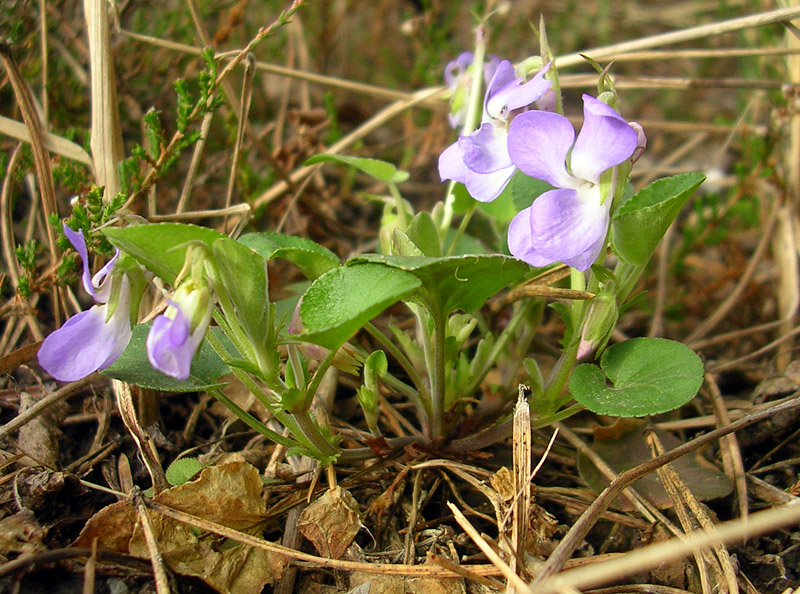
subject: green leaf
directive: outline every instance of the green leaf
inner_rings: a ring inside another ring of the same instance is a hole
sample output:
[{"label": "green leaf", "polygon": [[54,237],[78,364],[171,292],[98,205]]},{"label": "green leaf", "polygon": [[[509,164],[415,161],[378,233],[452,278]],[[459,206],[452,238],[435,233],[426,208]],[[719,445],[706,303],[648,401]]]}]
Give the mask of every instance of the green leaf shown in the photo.
[{"label": "green leaf", "polygon": [[408,172],[399,170],[391,163],[377,159],[333,154],[320,154],[312,157],[305,162],[306,166],[324,162],[334,162],[347,165],[355,168],[381,181],[389,183],[401,183],[407,180],[409,176]]},{"label": "green leaf", "polygon": [[487,299],[504,287],[517,280],[532,269],[526,264],[511,257],[500,255],[463,255],[438,258],[368,254],[354,259],[349,262],[372,262],[379,263],[412,273],[421,281],[421,288],[414,297],[429,306],[440,308],[442,312],[447,313],[459,309],[469,312],[479,309]]},{"label": "green leaf", "polygon": [[271,330],[270,305],[268,290],[267,261],[245,245],[226,237],[215,240],[211,247],[217,261],[217,268],[223,282],[224,287],[232,301],[242,326],[250,339],[255,342],[261,342],[259,346],[263,348],[274,334]]},{"label": "green leaf", "polygon": [[439,239],[438,230],[430,214],[426,211],[422,211],[415,216],[411,221],[406,231],[409,238],[421,251],[426,256],[436,257],[441,256],[441,247]]},{"label": "green leaf", "polygon": [[661,239],[686,202],[705,179],[701,173],[686,173],[658,180],[650,184],[621,205],[612,217],[612,246],[616,254],[625,261],[638,266],[642,266],[647,263]]},{"label": "green leaf", "polygon": [[298,337],[304,340],[333,350],[337,349],[367,322],[391,305],[414,291],[421,283],[413,274],[380,264],[365,263],[351,266],[337,267],[320,276],[311,286],[303,297],[300,316],[306,330]]},{"label": "green leaf", "polygon": [[166,479],[171,486],[179,486],[185,484],[197,474],[204,469],[203,465],[198,459],[188,457],[173,461],[166,470]]},{"label": "green leaf", "polygon": [[546,182],[529,176],[519,171],[517,171],[509,184],[511,199],[516,211],[520,211],[530,206],[536,198],[545,192],[554,189],[553,186]]},{"label": "green leaf", "polygon": [[340,265],[339,258],[329,249],[309,239],[267,231],[263,232],[245,234],[240,238],[239,242],[255,251],[268,261],[277,258],[284,258],[297,265],[306,277],[313,280],[329,270]]},{"label": "green leaf", "polygon": [[137,259],[140,263],[171,285],[183,266],[185,258],[186,248],[190,243],[199,241],[211,245],[214,241],[227,236],[214,230],[199,226],[177,223],[159,223],[155,224],[105,228],[103,231],[113,245]]},{"label": "green leaf", "polygon": [[[166,392],[190,392],[206,390],[219,385],[219,378],[229,373],[230,369],[207,343],[203,342],[191,366],[190,377],[186,380],[177,380],[154,369],[148,361],[145,340],[150,327],[149,323],[135,326],[131,339],[125,351],[112,365],[101,371],[102,374],[131,384]],[[229,341],[217,327],[209,331],[214,333],[229,346],[229,350],[234,350]]]},{"label": "green leaf", "polygon": [[[576,401],[595,413],[625,417],[636,417],[660,413],[678,408],[693,398],[702,385],[704,369],[700,357],[693,351],[681,343],[665,339],[647,338],[635,338],[612,346],[605,351],[600,362],[601,369],[594,365],[586,364],[578,366],[572,373],[570,381],[570,390]],[[611,387],[607,383],[606,378],[612,382]]]}]

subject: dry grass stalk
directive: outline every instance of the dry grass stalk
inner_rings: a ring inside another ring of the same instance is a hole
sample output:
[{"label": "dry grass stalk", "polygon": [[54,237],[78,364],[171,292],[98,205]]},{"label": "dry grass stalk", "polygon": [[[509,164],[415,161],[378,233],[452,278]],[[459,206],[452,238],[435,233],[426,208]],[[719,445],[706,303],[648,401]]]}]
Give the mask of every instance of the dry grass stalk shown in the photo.
[{"label": "dry grass stalk", "polygon": [[137,495],[135,498],[138,519],[142,529],[149,553],[154,575],[156,594],[170,594],[175,591],[171,585],[170,577],[167,572],[164,560],[159,550],[157,539],[154,533],[154,528],[147,508],[142,497]]},{"label": "dry grass stalk", "polygon": [[595,500],[578,519],[553,552],[533,585],[538,586],[552,579],[562,567],[594,525],[602,512],[608,508],[620,493],[638,479],[662,466],[723,436],[739,430],[786,410],[800,408],[800,397],[795,396],[783,403],[735,421],[728,425],[702,435],[654,459],[621,473]]},{"label": "dry grass stalk", "polygon": [[[529,514],[531,502],[531,424],[530,407],[526,396],[530,389],[520,383],[518,398],[515,409],[513,424],[513,455],[514,481],[513,485],[515,496],[510,509],[511,519],[511,549],[509,557],[510,569],[519,575],[522,568],[518,566],[518,562],[524,559],[527,530],[530,521]],[[499,534],[504,534],[504,526],[499,526]]]},{"label": "dry grass stalk", "polygon": [[118,107],[115,69],[111,49],[108,16],[108,3],[103,0],[84,0],[84,5],[89,43],[91,94],[91,138],[90,142],[94,164],[96,185],[105,187],[104,198],[107,202],[120,191],[120,183],[116,167],[124,157]]},{"label": "dry grass stalk", "polygon": [[[746,475],[740,447],[734,434],[722,437],[720,441],[724,470],[735,486],[740,517],[745,518],[749,515]],[[731,418],[718,385],[714,376],[706,373],[705,379],[709,390],[718,427],[730,424]]]},{"label": "dry grass stalk", "polygon": [[[0,41],[0,57],[17,101],[19,108],[28,130],[34,161],[34,166],[45,217],[48,221],[50,216],[57,213],[57,206],[49,157],[45,149],[43,139],[43,127],[40,115],[34,103],[30,89],[20,74],[8,44]],[[45,226],[52,266],[56,264],[58,256],[58,251],[53,230],[49,224]]]},{"label": "dry grass stalk", "polygon": [[[656,470],[661,482],[673,502],[674,509],[680,521],[684,531],[688,534],[694,532],[694,523],[687,510],[687,506],[692,512],[694,517],[703,529],[710,532],[714,531],[715,527],[700,504],[678,474],[669,463]],[[739,590],[735,574],[727,551],[722,544],[716,543],[713,548],[718,558],[718,563],[702,549],[693,550],[692,553],[699,569],[702,587],[704,594],[710,594],[715,591],[715,587],[722,586],[721,577],[727,586],[725,593],[738,594]],[[664,449],[655,432],[649,432],[646,436],[654,457],[664,454]],[[709,568],[714,570],[714,581],[709,580]]]},{"label": "dry grass stalk", "polygon": [[[93,163],[91,158],[85,150],[79,145],[58,135],[42,130],[41,136],[43,145],[46,150],[52,153],[68,158],[85,165],[92,166]],[[32,143],[32,138],[29,128],[24,124],[10,118],[0,115],[0,133],[1,133],[25,142]]]},{"label": "dry grass stalk", "polygon": [[129,385],[116,379],[112,379],[112,387],[115,394],[118,410],[123,421],[134,441],[151,478],[154,492],[156,494],[169,487],[154,444],[151,438],[141,427],[133,402],[133,395]]},{"label": "dry grass stalk", "polygon": [[649,568],[656,567],[666,562],[684,558],[692,552],[720,543],[730,542],[766,533],[800,523],[800,505],[795,504],[778,507],[753,514],[747,519],[740,519],[719,524],[713,532],[699,531],[682,539],[675,538],[665,542],[634,550],[622,556],[603,563],[568,571],[556,576],[550,576],[545,580],[537,581],[526,591],[530,594],[555,594],[565,588],[591,588]]}]

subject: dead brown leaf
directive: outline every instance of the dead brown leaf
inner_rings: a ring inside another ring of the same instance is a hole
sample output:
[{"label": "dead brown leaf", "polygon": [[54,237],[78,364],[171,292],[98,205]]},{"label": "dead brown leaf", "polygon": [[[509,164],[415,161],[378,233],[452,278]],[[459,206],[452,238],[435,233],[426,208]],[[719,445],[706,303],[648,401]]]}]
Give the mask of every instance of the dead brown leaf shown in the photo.
[{"label": "dead brown leaf", "polygon": [[298,524],[298,529],[315,547],[319,554],[334,559],[340,559],[357,534],[361,527],[358,504],[351,494],[346,490],[338,486],[327,491],[319,498],[302,511]]}]

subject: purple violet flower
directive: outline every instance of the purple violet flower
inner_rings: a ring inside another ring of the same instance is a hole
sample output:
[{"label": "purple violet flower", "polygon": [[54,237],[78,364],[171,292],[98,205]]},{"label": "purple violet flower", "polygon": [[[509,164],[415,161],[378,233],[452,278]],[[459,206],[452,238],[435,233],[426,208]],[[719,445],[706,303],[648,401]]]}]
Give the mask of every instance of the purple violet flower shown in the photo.
[{"label": "purple violet flower", "polygon": [[168,304],[167,311],[155,318],[146,340],[146,347],[148,359],[153,367],[164,374],[179,380],[188,380],[192,361],[207,331],[213,313],[213,302],[208,284],[187,280],[178,287]]},{"label": "purple violet flower", "polygon": [[[474,60],[474,55],[470,52],[464,52],[446,65],[444,73],[445,83],[451,91],[452,99],[452,106],[451,111],[448,115],[448,120],[452,128],[459,128],[464,125],[468,106],[467,101],[470,86],[473,78],[470,68]],[[499,58],[490,55],[483,65],[484,84],[488,84],[492,78],[500,62]]]},{"label": "purple violet flower", "polygon": [[478,129],[469,135],[461,137],[441,154],[439,160],[439,172],[442,180],[449,179],[464,183],[471,196],[480,202],[489,202],[498,197],[510,180],[516,169],[507,149],[508,124],[514,111],[527,107],[542,97],[549,90],[551,83],[543,78],[549,66],[544,67],[534,78],[527,82],[516,76],[513,65],[505,59],[499,64],[495,73],[488,85],[484,100],[482,123]]},{"label": "purple violet flower", "polygon": [[65,234],[82,259],[83,265],[82,283],[87,293],[92,296],[96,303],[93,307],[72,317],[59,329],[51,333],[43,342],[38,353],[39,363],[52,377],[60,381],[75,381],[112,364],[124,352],[132,333],[131,307],[133,302],[131,280],[128,274],[117,269],[120,255],[119,249],[113,258],[92,278],[89,268],[88,253],[82,231],[75,232],[64,224]]},{"label": "purple violet flower", "polygon": [[508,238],[509,249],[514,256],[534,266],[543,266],[559,261],[579,270],[587,270],[599,256],[605,244],[612,196],[601,193],[600,176],[607,170],[630,158],[640,143],[639,133],[612,108],[592,96],[584,95],[584,123],[576,140],[573,127],[567,118],[559,114],[540,111],[531,111],[518,115],[511,124],[508,137],[508,150],[512,161],[521,171],[532,177],[548,182],[556,188],[538,196],[531,206],[518,213],[510,224]]}]

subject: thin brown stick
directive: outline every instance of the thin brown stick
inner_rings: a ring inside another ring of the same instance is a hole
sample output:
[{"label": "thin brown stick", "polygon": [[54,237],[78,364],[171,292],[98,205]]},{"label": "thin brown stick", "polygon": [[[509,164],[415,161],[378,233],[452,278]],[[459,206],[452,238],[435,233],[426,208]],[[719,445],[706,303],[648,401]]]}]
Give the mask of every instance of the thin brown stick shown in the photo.
[{"label": "thin brown stick", "polygon": [[601,512],[606,510],[621,492],[635,481],[653,471],[657,468],[724,436],[784,411],[800,408],[800,397],[796,396],[792,400],[746,417],[694,439],[658,457],[622,473],[602,492],[580,517],[561,541],[549,558],[533,585],[538,586],[551,579],[563,566],[566,561],[595,524]]},{"label": "thin brown stick", "polygon": [[[30,140],[34,161],[34,167],[46,221],[50,220],[51,215],[57,214],[57,205],[56,201],[49,156],[44,147],[43,138],[43,129],[39,113],[35,107],[29,87],[20,74],[9,45],[4,41],[0,41],[0,58],[10,82],[21,113],[30,135]],[[58,259],[58,251],[54,231],[50,225],[46,224],[45,229],[48,240],[51,261],[51,265],[55,265]]]},{"label": "thin brown stick", "polygon": [[[724,469],[735,485],[740,517],[746,518],[749,514],[746,475],[740,447],[736,438],[735,433],[721,438],[720,442],[723,459]],[[705,379],[710,393],[715,416],[718,420],[717,427],[729,425],[731,418],[714,375],[706,372]]]},{"label": "thin brown stick", "polygon": [[611,59],[616,55],[692,41],[741,30],[790,21],[800,16],[800,8],[795,7],[775,10],[704,25],[697,26],[679,30],[586,50],[569,54],[556,58],[556,65],[560,68],[577,65],[584,63],[583,54],[595,60]]}]

